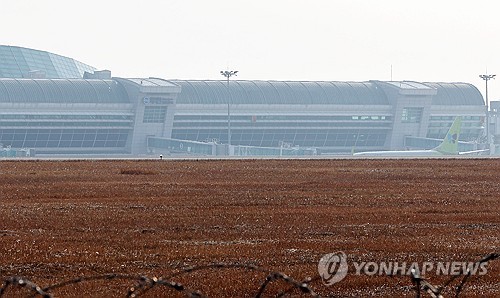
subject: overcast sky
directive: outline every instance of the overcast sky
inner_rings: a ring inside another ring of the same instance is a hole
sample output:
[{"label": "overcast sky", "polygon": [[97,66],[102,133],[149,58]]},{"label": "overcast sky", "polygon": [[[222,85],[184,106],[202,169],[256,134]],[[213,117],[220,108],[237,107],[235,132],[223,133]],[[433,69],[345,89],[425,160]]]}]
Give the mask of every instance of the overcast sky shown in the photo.
[{"label": "overcast sky", "polygon": [[[496,0],[422,0],[416,1],[394,0],[301,0],[136,0],[91,0],[79,1],[57,0],[0,0],[0,44],[26,47],[43,50],[70,57],[101,69],[109,69],[115,77],[159,77],[167,79],[223,79],[218,71],[225,69],[239,70],[238,80],[314,80],[337,81],[391,80],[391,67],[393,80],[409,80],[439,82],[466,82],[474,84],[484,94],[484,82],[478,77],[481,73],[500,74],[500,14]],[[489,82],[490,100],[500,100],[500,78]]]}]

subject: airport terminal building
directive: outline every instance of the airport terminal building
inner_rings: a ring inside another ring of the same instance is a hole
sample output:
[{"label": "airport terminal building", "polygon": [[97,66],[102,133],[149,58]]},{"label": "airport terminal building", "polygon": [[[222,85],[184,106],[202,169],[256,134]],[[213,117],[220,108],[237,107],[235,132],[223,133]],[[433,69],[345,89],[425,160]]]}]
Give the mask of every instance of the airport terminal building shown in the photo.
[{"label": "airport terminal building", "polygon": [[169,80],[158,78],[113,78],[110,71],[98,71],[93,67],[70,58],[38,50],[0,45],[0,143],[3,148],[29,148],[40,154],[121,154],[142,155],[155,153],[223,155],[349,154],[353,152],[380,150],[403,150],[409,148],[431,148],[442,139],[456,116],[463,116],[462,132],[460,138],[469,149],[480,146],[484,133],[485,103],[481,94],[475,86],[467,83],[438,83],[403,81],[336,82],[288,81],[262,81],[232,80],[228,83],[224,80]]}]

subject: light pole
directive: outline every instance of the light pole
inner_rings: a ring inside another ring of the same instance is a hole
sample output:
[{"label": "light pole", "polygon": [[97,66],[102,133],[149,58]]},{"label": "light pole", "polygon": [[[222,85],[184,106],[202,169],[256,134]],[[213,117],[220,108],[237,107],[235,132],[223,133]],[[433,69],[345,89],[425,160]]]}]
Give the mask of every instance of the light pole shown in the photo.
[{"label": "light pole", "polygon": [[227,153],[229,156],[229,152],[231,143],[231,132],[230,113],[231,94],[230,92],[229,85],[230,77],[233,76],[237,76],[238,71],[229,71],[225,70],[227,71],[220,71],[220,74],[227,78],[227,88],[228,94],[227,113],[227,123],[228,143],[228,151]]},{"label": "light pole", "polygon": [[489,109],[488,90],[488,81],[495,78],[497,76],[493,74],[494,75],[483,74],[485,75],[479,75],[480,78],[484,80],[485,80],[486,88],[485,92],[486,106],[486,136],[488,147],[490,146],[490,142],[489,125],[490,127],[489,120]]}]

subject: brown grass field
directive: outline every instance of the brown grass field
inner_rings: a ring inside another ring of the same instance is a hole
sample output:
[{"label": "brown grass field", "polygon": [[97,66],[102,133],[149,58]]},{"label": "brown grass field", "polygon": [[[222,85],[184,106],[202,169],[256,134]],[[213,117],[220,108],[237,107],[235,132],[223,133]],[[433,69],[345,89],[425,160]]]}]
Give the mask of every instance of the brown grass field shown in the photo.
[{"label": "brown grass field", "polygon": [[[325,254],[340,251],[347,253],[349,262],[419,262],[477,261],[489,253],[498,253],[500,245],[500,159],[342,160],[266,160],[134,161],[0,161],[0,282],[12,276],[22,276],[43,287],[76,278],[96,276],[109,273],[167,278],[210,297],[230,297],[255,296],[268,273],[242,268],[213,268],[183,273],[184,268],[220,263],[257,265],[271,272],[282,272],[299,282],[312,278],[309,287],[318,295],[339,297],[388,296],[416,296],[411,279],[408,275],[357,275],[351,263],[347,278],[327,288],[317,277],[317,261]],[[56,297],[123,297],[136,280],[109,278],[72,284],[48,291]],[[461,293],[461,297],[500,297],[500,258],[489,262],[487,274],[470,276]],[[143,297],[168,297],[186,295],[163,286],[156,286]],[[292,287],[282,280],[276,280],[265,289],[264,296],[275,296]],[[11,286],[3,293],[4,297],[28,296],[33,293],[25,288]],[[424,277],[435,285],[442,285],[449,277],[431,273]],[[443,293],[445,297],[454,296],[458,278]],[[308,296],[293,287],[289,296]]]}]

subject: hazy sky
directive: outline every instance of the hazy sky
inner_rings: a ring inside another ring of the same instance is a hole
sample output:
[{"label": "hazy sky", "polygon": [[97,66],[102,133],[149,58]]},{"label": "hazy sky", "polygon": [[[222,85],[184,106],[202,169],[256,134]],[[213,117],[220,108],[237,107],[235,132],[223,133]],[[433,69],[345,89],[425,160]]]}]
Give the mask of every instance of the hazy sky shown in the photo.
[{"label": "hazy sky", "polygon": [[[474,84],[484,93],[484,82],[477,76],[486,72],[500,75],[500,16],[497,0],[422,0],[416,1],[394,0],[302,0],[143,0],[139,1],[119,0],[0,0],[0,44],[19,46],[43,50],[70,57],[101,69],[109,69],[115,77],[159,77],[167,79],[223,79],[218,71],[228,68],[240,71],[238,79],[259,80],[306,80],[349,81],[390,80],[392,67],[392,79],[441,82],[466,82]],[[500,78],[489,82],[490,100],[500,100]]]}]

